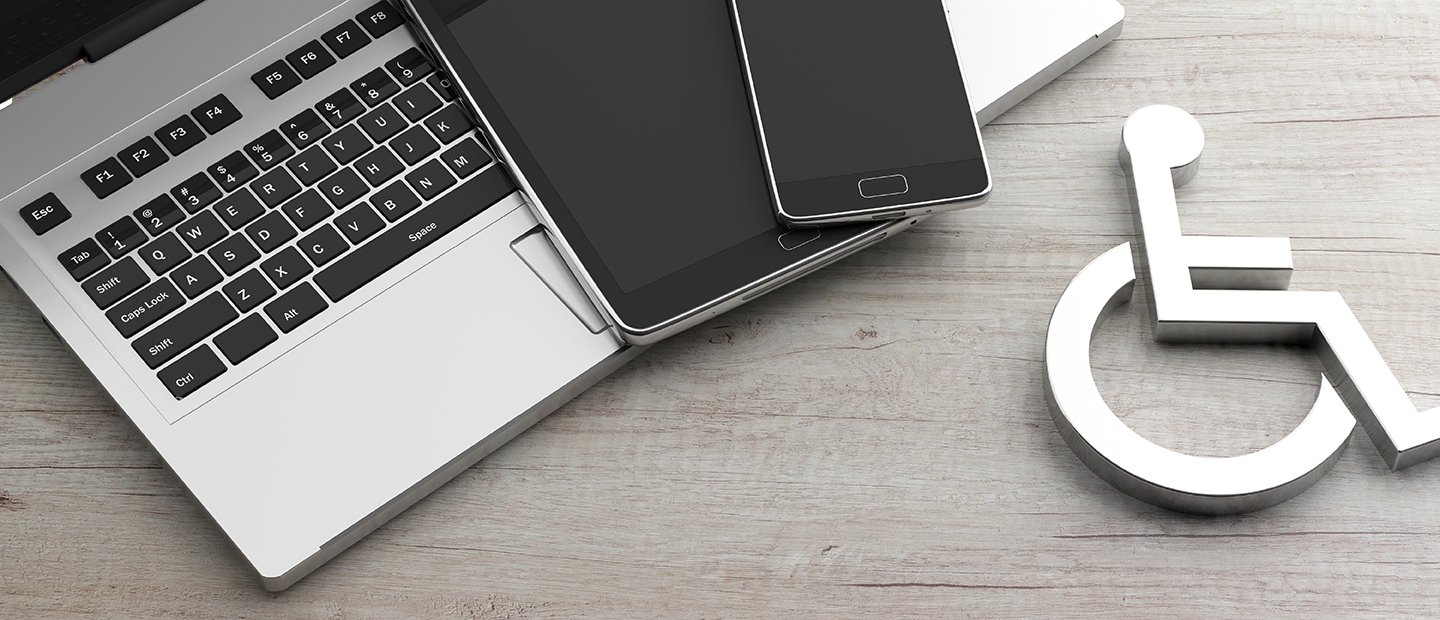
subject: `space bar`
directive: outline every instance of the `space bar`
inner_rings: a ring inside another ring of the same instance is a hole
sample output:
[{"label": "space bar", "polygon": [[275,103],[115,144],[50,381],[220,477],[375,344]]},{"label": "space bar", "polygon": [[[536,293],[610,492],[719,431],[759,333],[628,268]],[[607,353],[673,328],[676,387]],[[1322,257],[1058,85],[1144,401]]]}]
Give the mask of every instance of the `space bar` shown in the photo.
[{"label": "space bar", "polygon": [[381,234],[317,275],[313,280],[333,302],[338,302],[352,294],[363,286],[459,227],[515,190],[499,166],[493,166],[482,174],[463,183],[454,190]]}]

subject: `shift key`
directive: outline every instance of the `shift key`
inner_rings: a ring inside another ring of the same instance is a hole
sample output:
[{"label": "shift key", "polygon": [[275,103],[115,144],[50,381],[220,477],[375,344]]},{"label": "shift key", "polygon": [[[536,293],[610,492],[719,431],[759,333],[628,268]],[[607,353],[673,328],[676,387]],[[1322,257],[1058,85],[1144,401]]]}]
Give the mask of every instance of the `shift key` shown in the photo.
[{"label": "shift key", "polygon": [[464,182],[453,191],[382,233],[319,273],[313,280],[333,302],[337,302],[347,297],[377,277],[459,227],[515,190],[499,167],[492,167],[484,173]]},{"label": "shift key", "polygon": [[136,340],[132,346],[151,369],[157,368],[218,331],[240,316],[220,292],[216,292],[191,306],[173,318]]}]

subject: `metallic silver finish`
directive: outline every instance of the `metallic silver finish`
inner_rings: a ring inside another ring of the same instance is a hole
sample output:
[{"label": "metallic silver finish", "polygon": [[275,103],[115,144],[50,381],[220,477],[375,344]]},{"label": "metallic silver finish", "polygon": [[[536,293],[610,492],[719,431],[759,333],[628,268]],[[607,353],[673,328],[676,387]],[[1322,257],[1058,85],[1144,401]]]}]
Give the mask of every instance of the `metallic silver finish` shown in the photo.
[{"label": "metallic silver finish", "polygon": [[1440,411],[1418,413],[1339,292],[1289,292],[1291,264],[1288,239],[1199,237],[1181,235],[1175,190],[1196,176],[1204,142],[1203,130],[1193,116],[1171,106],[1151,106],[1134,112],[1125,125],[1121,156],[1131,182],[1132,200],[1141,234],[1140,258],[1147,263],[1154,336],[1160,342],[1308,343],[1314,346],[1326,369],[1319,396],[1303,423],[1280,443],[1250,455],[1223,459],[1192,457],[1161,448],[1130,430],[1104,403],[1091,375],[1089,340],[1101,316],[1129,299],[1136,279],[1128,243],[1112,250],[1085,267],[1061,296],[1047,334],[1045,380],[1053,417],[1069,444],[1089,467],[1118,488],[1144,501],[1176,510],[1209,514],[1228,514],[1267,508],[1297,495],[1319,480],[1344,450],[1358,417],[1391,469],[1401,469],[1433,457],[1440,448]]},{"label": "metallic silver finish", "polygon": [[[848,211],[817,216],[801,216],[786,211],[774,173],[761,109],[750,67],[749,52],[745,42],[743,25],[737,0],[731,0],[729,4],[741,58],[758,139],[760,143],[769,192],[779,219],[787,225],[794,227],[844,224],[931,214],[978,207],[988,202],[993,186],[987,154],[980,133],[980,124],[975,114],[975,106],[968,79],[964,79],[967,99],[971,104],[970,126],[974,128],[976,141],[980,149],[980,158],[986,172],[987,186],[976,194],[913,203]],[[973,19],[964,7],[957,9],[945,6],[944,11],[953,41],[957,10],[967,19]],[[956,56],[963,76],[965,63],[960,52],[960,46],[956,44]],[[864,196],[869,199],[883,196]]]},{"label": "metallic silver finish", "polygon": [[[570,309],[569,291],[547,285],[527,266],[561,264],[544,246],[523,248],[523,260],[511,246],[539,226],[517,191],[250,360],[182,402],[171,396],[59,264],[56,255],[359,77],[416,44],[406,29],[396,29],[272,102],[249,80],[252,74],[375,3],[371,0],[209,0],[95,64],[84,64],[0,111],[0,153],[0,264],[224,532],[269,590],[287,587],[387,519],[639,353],[607,332],[595,334]],[[101,202],[80,182],[80,173],[222,91],[239,108],[244,118]],[[58,194],[75,216],[41,238],[19,221],[19,207],[50,190]]]}]

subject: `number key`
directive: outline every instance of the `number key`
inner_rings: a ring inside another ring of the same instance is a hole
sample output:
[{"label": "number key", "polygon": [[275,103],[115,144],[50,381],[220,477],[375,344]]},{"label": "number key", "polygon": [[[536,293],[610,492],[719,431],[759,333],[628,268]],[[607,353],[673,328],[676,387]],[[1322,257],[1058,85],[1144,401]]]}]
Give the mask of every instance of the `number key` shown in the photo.
[{"label": "number key", "polygon": [[314,110],[306,110],[283,124],[280,129],[298,148],[302,150],[329,134],[331,130]]},{"label": "number key", "polygon": [[221,197],[222,193],[203,171],[196,174],[172,190],[172,194],[189,213],[193,214],[213,203]]},{"label": "number key", "polygon": [[399,92],[400,86],[387,74],[383,68],[378,68],[352,83],[351,87],[357,96],[369,106],[373,107]]},{"label": "number key", "polygon": [[151,236],[156,236],[171,228],[185,219],[185,214],[169,195],[161,195],[135,210],[134,215]]},{"label": "number key", "polygon": [[266,133],[256,140],[245,147],[245,151],[249,156],[263,170],[269,170],[294,154],[294,150],[277,131],[272,130]]},{"label": "number key", "polygon": [[118,259],[147,241],[148,237],[140,226],[129,216],[125,216],[100,232],[96,239],[114,258]]},{"label": "number key", "polygon": [[386,63],[386,67],[403,86],[409,86],[429,75],[433,70],[426,57],[416,48],[412,48]]},{"label": "number key", "polygon": [[353,120],[362,114],[367,109],[351,92],[345,89],[341,89],[316,105],[315,109],[331,126],[338,128]]},{"label": "number key", "polygon": [[258,175],[258,171],[241,152],[237,151],[227,156],[217,163],[209,167],[208,172],[225,192],[230,192],[240,187]]}]

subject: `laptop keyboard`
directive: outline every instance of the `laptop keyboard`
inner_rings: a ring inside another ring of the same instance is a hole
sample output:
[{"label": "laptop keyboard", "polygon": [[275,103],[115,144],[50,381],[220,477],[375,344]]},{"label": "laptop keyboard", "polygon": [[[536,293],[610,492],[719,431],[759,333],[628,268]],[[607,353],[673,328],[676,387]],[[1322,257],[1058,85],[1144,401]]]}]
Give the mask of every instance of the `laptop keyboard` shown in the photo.
[{"label": "laptop keyboard", "polygon": [[[113,206],[120,217],[58,257],[59,262],[175,398],[181,400],[257,354],[510,194],[514,188],[473,135],[474,126],[456,101],[454,92],[421,51],[413,48],[364,73],[345,88],[294,112],[290,120],[260,135],[231,135],[230,127],[245,115],[222,92],[83,173],[83,181],[103,205]],[[254,73],[250,81],[272,101],[307,81],[327,76],[361,48],[401,25],[401,13],[383,1]],[[235,143],[234,151],[142,205],[111,204],[115,192],[168,165],[186,151],[210,139]],[[20,214],[38,236],[69,220],[71,212],[51,193],[23,208]]]}]

